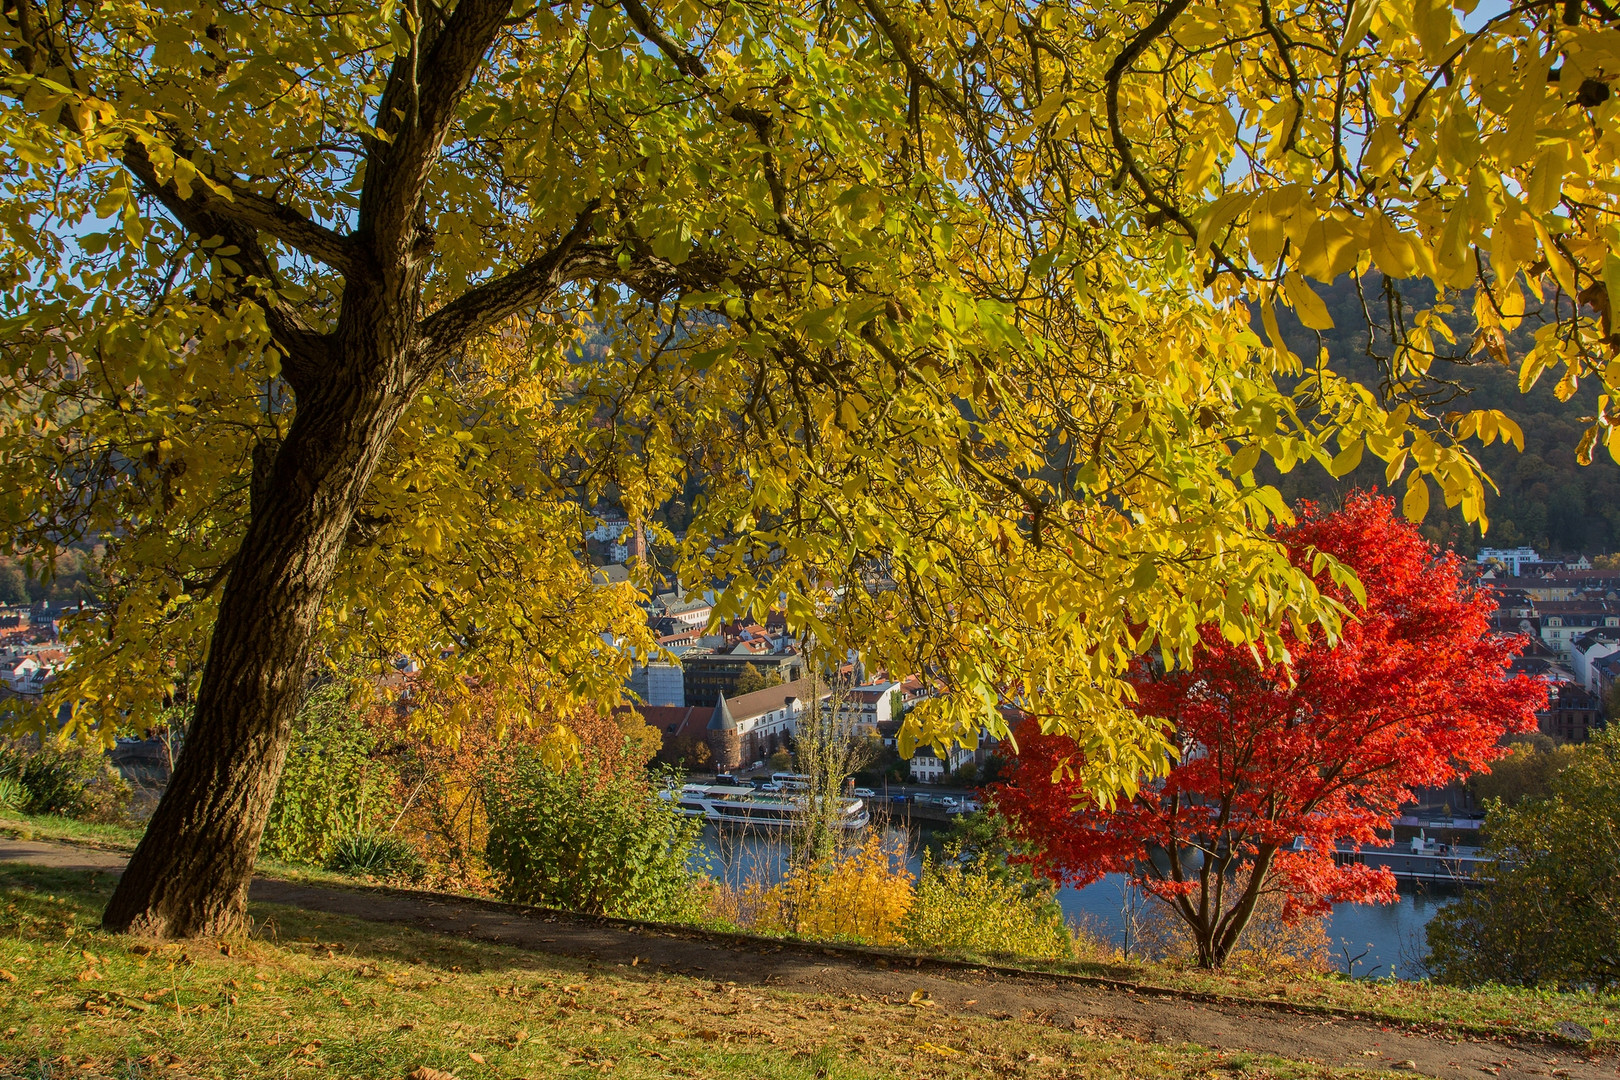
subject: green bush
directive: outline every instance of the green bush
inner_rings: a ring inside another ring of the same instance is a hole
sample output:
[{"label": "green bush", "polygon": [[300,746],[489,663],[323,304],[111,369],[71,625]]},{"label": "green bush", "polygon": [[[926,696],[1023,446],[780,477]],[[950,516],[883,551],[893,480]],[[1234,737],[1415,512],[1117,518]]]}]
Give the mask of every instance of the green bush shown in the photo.
[{"label": "green bush", "polygon": [[502,897],[511,901],[621,917],[668,920],[696,917],[700,907],[695,876],[687,867],[702,823],[682,817],[673,801],[660,798],[653,777],[637,769],[608,774],[592,764],[557,771],[532,752],[521,756],[499,775],[485,779],[489,824],[486,861]]},{"label": "green bush", "polygon": [[1439,981],[1463,985],[1492,983],[1566,990],[1612,990],[1620,988],[1620,725],[1614,725],[1575,750],[1569,763],[1549,779],[1547,795],[1527,798],[1511,807],[1499,802],[1492,804],[1486,822],[1489,854],[1494,861],[1485,875],[1491,880],[1441,909],[1428,925],[1429,963]]},{"label": "green bush", "polygon": [[14,807],[29,813],[56,814],[88,820],[113,820],[119,818],[128,806],[132,791],[100,750],[73,744],[59,744],[53,739],[46,739],[41,749],[31,751],[18,744],[0,747],[0,777],[8,778],[24,792],[20,804]]},{"label": "green bush", "polygon": [[374,758],[378,742],[351,698],[352,681],[339,673],[315,688],[294,720],[292,741],[260,847],[265,856],[285,862],[324,866],[342,839],[371,831],[373,815],[389,812],[388,796],[394,785],[394,771]]},{"label": "green bush", "polygon": [[18,779],[12,776],[0,776],[0,810],[16,812],[22,810],[26,803],[28,795],[26,790]]},{"label": "green bush", "polygon": [[982,854],[968,861],[936,861],[925,852],[923,870],[916,887],[915,899],[901,927],[902,936],[913,946],[984,955],[1002,955],[1043,959],[1072,959],[1075,954],[1074,940],[1050,889],[1030,892],[1021,882],[998,872],[988,856]]},{"label": "green bush", "polygon": [[328,864],[329,868],[341,872],[355,874],[367,874],[375,877],[417,879],[424,873],[424,864],[412,847],[403,839],[387,834],[366,832],[354,834],[336,843]]}]

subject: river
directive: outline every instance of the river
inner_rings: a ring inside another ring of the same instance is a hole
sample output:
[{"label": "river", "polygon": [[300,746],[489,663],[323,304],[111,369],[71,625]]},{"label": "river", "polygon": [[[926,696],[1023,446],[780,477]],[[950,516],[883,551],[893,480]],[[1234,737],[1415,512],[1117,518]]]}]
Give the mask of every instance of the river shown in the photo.
[{"label": "river", "polygon": [[[1397,902],[1385,905],[1347,903],[1335,905],[1326,925],[1333,962],[1338,971],[1348,967],[1358,977],[1385,977],[1392,973],[1401,979],[1423,978],[1426,947],[1424,928],[1436,912],[1456,894],[1450,890],[1402,885]],[[698,862],[707,872],[736,884],[756,880],[774,884],[787,867],[787,843],[781,835],[719,833],[712,826],[704,828]],[[1109,875],[1084,889],[1062,887],[1057,898],[1068,920],[1117,946],[1125,944],[1124,877]],[[908,852],[908,865],[915,874],[920,871],[921,845],[915,828],[903,836]]]}]

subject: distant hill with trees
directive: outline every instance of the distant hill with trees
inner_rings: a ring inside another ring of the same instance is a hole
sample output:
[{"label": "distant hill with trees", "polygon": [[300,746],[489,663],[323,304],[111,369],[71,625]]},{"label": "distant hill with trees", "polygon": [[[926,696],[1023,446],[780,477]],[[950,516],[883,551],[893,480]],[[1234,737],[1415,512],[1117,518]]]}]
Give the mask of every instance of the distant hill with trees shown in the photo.
[{"label": "distant hill with trees", "polygon": [[[1509,343],[1512,368],[1471,353],[1474,326],[1469,310],[1472,294],[1463,294],[1456,303],[1460,313],[1450,323],[1456,332],[1456,361],[1436,361],[1430,375],[1456,384],[1457,409],[1497,408],[1515,419],[1524,431],[1525,451],[1500,443],[1476,452],[1500,492],[1486,496],[1489,530],[1484,538],[1438,498],[1433,500],[1423,529],[1428,536],[1470,556],[1482,546],[1511,547],[1527,544],[1549,553],[1620,551],[1620,468],[1602,449],[1585,468],[1577,463],[1574,450],[1586,425],[1580,418],[1594,415],[1602,382],[1594,377],[1582,384],[1568,402],[1560,402],[1554,392],[1555,376],[1545,374],[1527,395],[1519,393],[1517,361],[1528,347],[1533,328],[1531,317]],[[1334,370],[1368,385],[1379,385],[1378,364],[1367,355],[1367,325],[1352,278],[1346,277],[1320,290],[1336,326],[1317,337],[1279,311],[1285,337],[1308,364],[1325,345]],[[1316,465],[1301,465],[1284,477],[1273,472],[1267,477],[1289,501],[1307,497],[1336,507],[1353,488],[1385,487],[1385,463],[1368,453],[1355,471],[1337,481]],[[1364,280],[1364,291],[1371,300],[1383,285],[1376,273]]]}]

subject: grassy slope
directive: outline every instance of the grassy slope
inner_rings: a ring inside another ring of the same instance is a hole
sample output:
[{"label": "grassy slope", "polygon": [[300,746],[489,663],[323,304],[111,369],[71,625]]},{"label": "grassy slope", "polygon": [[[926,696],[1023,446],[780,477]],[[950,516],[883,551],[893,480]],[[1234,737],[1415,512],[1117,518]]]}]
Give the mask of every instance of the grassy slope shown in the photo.
[{"label": "grassy slope", "polygon": [[[1612,1049],[1620,1044],[1620,996],[1569,994],[1499,987],[1460,989],[1423,982],[1364,980],[1245,971],[1214,973],[1178,970],[1155,964],[1053,964],[1023,963],[1016,965],[1035,971],[1058,971],[1125,982],[1241,998],[1268,999],[1283,998],[1295,1005],[1318,1006],[1368,1016],[1475,1032],[1521,1032],[1547,1035],[1562,1021],[1576,1022],[1593,1032],[1596,1046]],[[26,817],[0,812],[0,835],[30,835],[33,839],[78,842],[128,849],[138,840],[140,832],[126,827],[91,825],[59,817]],[[263,863],[259,871],[268,876],[319,883],[352,884],[353,879],[328,871]]]},{"label": "grassy slope", "polygon": [[951,1016],[935,1008],[722,985],[692,978],[448,940],[405,929],[269,907],[255,907],[256,934],[228,951],[198,943],[147,948],[94,929],[109,884],[106,877],[5,865],[0,874],[0,1074],[140,1077],[401,1077],[425,1065],[467,1079],[560,1076],[816,1078],[1019,1076],[1310,1077],[1326,1075],[1323,1068],[1252,1055],[1154,1047],[1042,1023]]}]

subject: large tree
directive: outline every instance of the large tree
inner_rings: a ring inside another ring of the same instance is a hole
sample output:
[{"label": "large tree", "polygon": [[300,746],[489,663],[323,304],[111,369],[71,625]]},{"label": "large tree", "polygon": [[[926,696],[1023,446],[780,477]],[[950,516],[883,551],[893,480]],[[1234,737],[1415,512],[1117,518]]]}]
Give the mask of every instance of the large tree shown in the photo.
[{"label": "large tree", "polygon": [[[1276,651],[1285,618],[1335,629],[1343,611],[1266,534],[1282,500],[1253,474],[1260,460],[1348,469],[1371,450],[1420,515],[1433,488],[1476,521],[1485,492],[1467,441],[1516,436],[1506,416],[1440,405],[1427,373],[1448,351],[1450,289],[1477,283],[1474,347],[1498,358],[1531,293],[1555,297],[1523,373],[1608,374],[1614,153],[1611,7],[1596,0],[1522,4],[1463,26],[1469,6],[1383,0],[1067,3],[555,2],[288,3],[0,0],[0,319],[1,544],[39,558],[86,536],[106,539],[107,608],[75,629],[76,661],[57,693],[104,739],[179,698],[194,714],[176,775],[106,914],[108,927],[179,936],[239,927],[253,855],[313,654],[414,655],[449,690],[524,663],[558,705],[610,697],[644,634],[630,589],[598,585],[574,552],[591,504],[605,493],[639,521],[692,480],[704,492],[679,560],[683,580],[725,579],[722,618],[785,601],[791,627],[886,671],[929,670],[951,690],[910,715],[902,741],[971,738],[1008,695],[1082,740],[1096,789],[1129,786],[1163,762],[1161,726],[1121,705],[1131,657],[1152,645],[1184,659],[1207,623]],[[1292,354],[1277,331],[1280,308],[1319,328],[1328,317],[1310,282],[1373,272],[1428,281],[1414,307],[1393,282],[1367,300],[1388,374],[1379,394]],[[1613,429],[1594,419],[1582,455]],[[515,694],[499,722],[526,720]]]},{"label": "large tree", "polygon": [[1500,754],[1503,734],[1531,730],[1547,696],[1545,684],[1506,672],[1516,647],[1489,628],[1494,602],[1464,585],[1457,556],[1441,554],[1396,513],[1392,500],[1358,492],[1336,513],[1305,506],[1301,521],[1278,536],[1303,571],[1335,558],[1357,571],[1366,599],[1337,642],[1289,629],[1289,662],[1262,661],[1247,643],[1224,640],[1219,626],[1205,628],[1209,643],[1189,668],[1166,670],[1144,659],[1135,675],[1139,709],[1173,724],[1177,755],[1162,782],[1115,806],[1098,805],[1074,778],[1078,750],[1072,738],[1025,730],[1014,778],[996,789],[995,803],[1036,850],[1030,858],[1054,877],[1083,886],[1110,872],[1125,873],[1185,925],[1203,966],[1221,966],[1234,950],[1262,898],[1281,897],[1284,920],[1325,912],[1334,901],[1388,902],[1396,886],[1389,869],[1338,861],[1339,848],[1381,844],[1416,788],[1443,785],[1481,769]]}]

